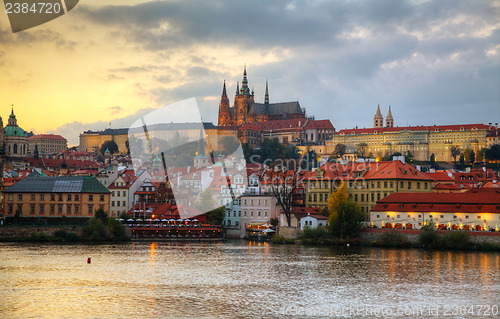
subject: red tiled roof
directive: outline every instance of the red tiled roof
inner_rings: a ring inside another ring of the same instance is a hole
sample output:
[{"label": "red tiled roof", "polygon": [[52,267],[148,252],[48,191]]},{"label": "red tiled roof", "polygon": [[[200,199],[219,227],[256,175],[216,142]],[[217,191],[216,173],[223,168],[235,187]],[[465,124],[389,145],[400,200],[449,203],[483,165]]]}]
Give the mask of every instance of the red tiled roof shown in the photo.
[{"label": "red tiled roof", "polygon": [[312,120],[308,121],[304,129],[334,129],[334,127],[330,121],[331,120],[325,119],[327,120]]},{"label": "red tiled roof", "polygon": [[41,134],[39,135],[34,135],[28,138],[30,140],[44,139],[61,140],[65,141],[67,140],[63,137],[59,135],[47,134]]},{"label": "red tiled roof", "polygon": [[303,130],[302,126],[306,120],[302,119],[287,119],[285,120],[278,120],[268,121],[262,122],[260,123],[263,131],[276,130]]},{"label": "red tiled roof", "polygon": [[454,182],[456,181],[445,172],[433,172],[435,173],[425,172],[427,173],[423,173],[433,179],[434,181],[447,182]]},{"label": "red tiled roof", "polygon": [[458,186],[454,184],[443,184],[439,183],[433,188],[436,189],[442,189],[455,190],[459,190],[462,189]]},{"label": "red tiled roof", "polygon": [[456,131],[460,131],[462,127],[465,130],[471,130],[475,128],[479,130],[489,130],[488,126],[483,124],[463,124],[461,125],[450,125],[428,126],[414,126],[402,127],[380,128],[374,128],[352,129],[346,129],[338,131],[336,135],[340,135],[343,134],[347,135],[356,134],[373,134],[391,132],[395,132],[407,130],[412,131],[426,131],[433,132],[437,129],[441,132],[449,130]]},{"label": "red tiled roof", "polygon": [[238,127],[238,130],[253,130],[260,131],[262,129],[261,125],[255,124],[246,123]]},{"label": "red tiled roof", "polygon": [[393,193],[378,201],[376,205],[371,211],[376,211],[417,212],[473,212],[500,213],[500,190],[496,189],[483,190],[481,189],[474,189],[463,193]]}]

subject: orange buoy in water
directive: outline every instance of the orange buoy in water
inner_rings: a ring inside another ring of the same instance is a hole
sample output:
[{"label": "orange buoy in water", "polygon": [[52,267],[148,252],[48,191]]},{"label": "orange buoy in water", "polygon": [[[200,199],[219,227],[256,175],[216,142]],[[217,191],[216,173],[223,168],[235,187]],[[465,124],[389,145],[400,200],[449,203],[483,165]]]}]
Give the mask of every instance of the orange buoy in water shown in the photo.
[{"label": "orange buoy in water", "polygon": [[91,259],[92,258],[88,257],[87,262],[89,265],[91,263]]}]

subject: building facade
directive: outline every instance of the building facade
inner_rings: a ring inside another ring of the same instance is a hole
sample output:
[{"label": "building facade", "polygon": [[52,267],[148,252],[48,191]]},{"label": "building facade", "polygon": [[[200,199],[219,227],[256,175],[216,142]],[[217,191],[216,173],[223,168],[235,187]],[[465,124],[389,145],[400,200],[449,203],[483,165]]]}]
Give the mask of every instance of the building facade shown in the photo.
[{"label": "building facade", "polygon": [[11,114],[10,114],[7,125],[4,128],[2,119],[0,117],[0,124],[3,129],[0,135],[0,141],[3,146],[4,154],[7,158],[12,158],[14,159],[19,158],[26,157],[28,153],[28,133],[18,126],[16,117],[12,108]]},{"label": "building facade", "polygon": [[62,217],[63,215],[69,217],[93,217],[95,210],[101,208],[107,213],[109,213],[110,193],[106,188],[93,177],[73,176],[41,177],[31,174],[5,190],[4,191],[4,216],[11,217],[18,215],[24,217]]},{"label": "building facade", "polygon": [[63,137],[59,135],[47,134],[42,134],[38,135],[34,135],[28,138],[28,154],[33,155],[36,147],[38,150],[39,154],[52,154],[61,152],[67,150],[67,140]]},{"label": "building facade", "polygon": [[92,152],[99,149],[105,141],[113,141],[117,144],[119,153],[126,154],[128,150],[126,142],[128,141],[128,129],[122,128],[120,129],[106,129],[102,131],[92,131],[88,130],[80,134],[79,139],[80,139],[79,150],[82,151]]},{"label": "building facade", "polygon": [[437,229],[448,230],[469,230],[482,231],[499,230],[500,222],[500,189],[472,189],[464,193],[424,193],[420,194],[402,193],[393,194],[379,201],[370,214],[370,221],[371,225],[381,228],[419,229],[431,221],[435,224]]}]

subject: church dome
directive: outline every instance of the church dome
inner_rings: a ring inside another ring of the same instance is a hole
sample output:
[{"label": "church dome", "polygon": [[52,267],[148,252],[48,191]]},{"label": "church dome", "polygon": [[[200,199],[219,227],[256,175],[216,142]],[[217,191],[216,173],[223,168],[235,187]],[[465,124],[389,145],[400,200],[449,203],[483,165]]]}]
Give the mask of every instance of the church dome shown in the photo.
[{"label": "church dome", "polygon": [[18,126],[6,126],[4,129],[4,135],[6,136],[10,136],[27,137],[27,133],[21,128]]}]

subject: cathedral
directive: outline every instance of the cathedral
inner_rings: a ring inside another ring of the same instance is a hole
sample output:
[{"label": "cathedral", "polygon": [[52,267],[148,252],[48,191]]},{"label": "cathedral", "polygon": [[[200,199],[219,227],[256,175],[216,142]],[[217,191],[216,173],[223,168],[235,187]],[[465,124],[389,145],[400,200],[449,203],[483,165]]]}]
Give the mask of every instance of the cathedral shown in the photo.
[{"label": "cathedral", "polygon": [[238,127],[244,124],[251,123],[256,123],[275,120],[302,118],[306,118],[305,110],[301,108],[298,101],[293,102],[273,103],[269,103],[269,97],[268,84],[266,80],[266,88],[265,92],[264,103],[258,103],[254,101],[254,91],[249,89],[247,77],[246,66],[244,68],[242,84],[240,90],[238,82],[233,106],[231,108],[229,99],[227,95],[225,81],[224,83],[219,109],[218,126],[225,127]]},{"label": "cathedral", "polygon": [[3,156],[11,158],[19,158],[27,156],[28,152],[28,133],[18,126],[16,117],[12,108],[11,114],[8,120],[7,126],[3,127],[3,122],[0,116],[0,146],[2,149],[1,151]]}]

